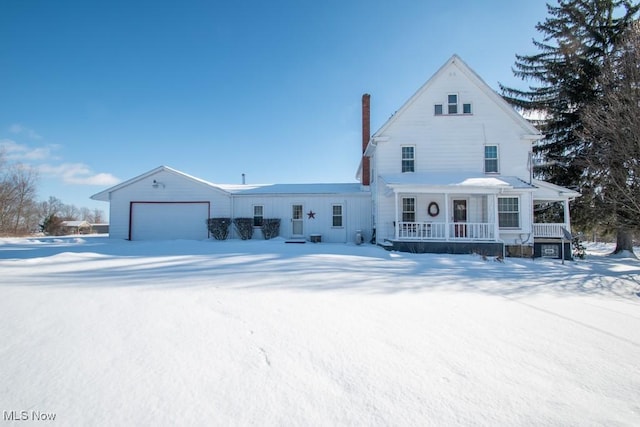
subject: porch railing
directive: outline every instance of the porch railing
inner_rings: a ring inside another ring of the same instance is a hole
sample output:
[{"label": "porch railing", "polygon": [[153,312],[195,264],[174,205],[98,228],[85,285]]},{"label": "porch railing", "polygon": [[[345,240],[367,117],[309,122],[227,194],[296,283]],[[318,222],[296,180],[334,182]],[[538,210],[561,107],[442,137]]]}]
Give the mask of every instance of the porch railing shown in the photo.
[{"label": "porch railing", "polygon": [[563,233],[562,229],[568,227],[563,223],[534,223],[533,226],[534,237],[543,238],[558,238],[563,237]]},{"label": "porch railing", "polygon": [[397,224],[398,230],[398,238],[404,240],[495,240],[495,224],[491,223],[448,223],[426,222],[401,222]]}]

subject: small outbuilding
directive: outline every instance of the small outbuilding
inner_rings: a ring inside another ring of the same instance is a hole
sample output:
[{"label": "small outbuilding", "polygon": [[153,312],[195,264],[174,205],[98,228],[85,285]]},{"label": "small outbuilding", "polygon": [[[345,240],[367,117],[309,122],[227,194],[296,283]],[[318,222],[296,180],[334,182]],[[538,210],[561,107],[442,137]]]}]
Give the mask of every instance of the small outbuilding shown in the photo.
[{"label": "small outbuilding", "polygon": [[92,232],[92,227],[90,223],[86,221],[63,221],[61,224],[61,234],[88,234]]}]

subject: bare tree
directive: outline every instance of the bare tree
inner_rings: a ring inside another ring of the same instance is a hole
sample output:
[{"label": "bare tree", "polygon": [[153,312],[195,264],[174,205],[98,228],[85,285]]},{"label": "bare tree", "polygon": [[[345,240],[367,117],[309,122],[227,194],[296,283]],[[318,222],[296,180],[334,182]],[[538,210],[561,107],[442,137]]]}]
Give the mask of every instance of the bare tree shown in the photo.
[{"label": "bare tree", "polygon": [[590,151],[586,157],[585,172],[593,178],[594,187],[592,204],[599,217],[606,219],[617,235],[615,253],[628,251],[633,255],[633,245],[632,238],[634,231],[640,230],[640,24],[637,20],[628,30],[605,66],[599,80],[601,95],[600,100],[582,111],[583,130],[580,136],[591,142]]},{"label": "bare tree", "polygon": [[69,204],[63,204],[61,207],[61,217],[63,220],[70,221],[78,220],[80,218],[81,212],[75,205]]},{"label": "bare tree", "polygon": [[92,222],[96,224],[104,223],[105,222],[104,213],[102,210],[96,208],[96,209],[93,210],[93,220]]},{"label": "bare tree", "polygon": [[39,213],[41,218],[46,218],[51,215],[55,215],[60,216],[64,204],[61,200],[56,198],[51,195],[47,201],[40,202],[39,207]]},{"label": "bare tree", "polygon": [[34,169],[18,164],[7,166],[2,153],[0,153],[0,235],[15,235],[26,234],[36,229],[38,222],[38,207],[36,202],[37,174]]}]

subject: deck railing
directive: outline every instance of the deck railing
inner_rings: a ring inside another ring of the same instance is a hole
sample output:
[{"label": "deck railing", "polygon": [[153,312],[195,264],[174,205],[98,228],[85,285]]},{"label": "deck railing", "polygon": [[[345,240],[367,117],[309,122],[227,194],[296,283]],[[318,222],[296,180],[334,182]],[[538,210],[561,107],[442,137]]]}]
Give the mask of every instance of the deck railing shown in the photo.
[{"label": "deck railing", "polygon": [[543,238],[559,238],[563,237],[563,228],[568,227],[563,223],[534,223],[533,226],[534,237]]},{"label": "deck railing", "polygon": [[491,223],[448,223],[426,222],[400,222],[398,225],[398,238],[402,240],[495,240],[495,224]]}]

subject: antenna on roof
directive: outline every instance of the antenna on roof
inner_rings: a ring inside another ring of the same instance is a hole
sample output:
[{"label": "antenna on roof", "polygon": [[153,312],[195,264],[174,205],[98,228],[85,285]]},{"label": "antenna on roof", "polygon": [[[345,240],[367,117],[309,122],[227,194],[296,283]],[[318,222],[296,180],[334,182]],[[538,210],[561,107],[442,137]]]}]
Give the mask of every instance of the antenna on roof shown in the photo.
[{"label": "antenna on roof", "polygon": [[245,185],[246,184],[245,173],[242,173],[242,185]]}]

